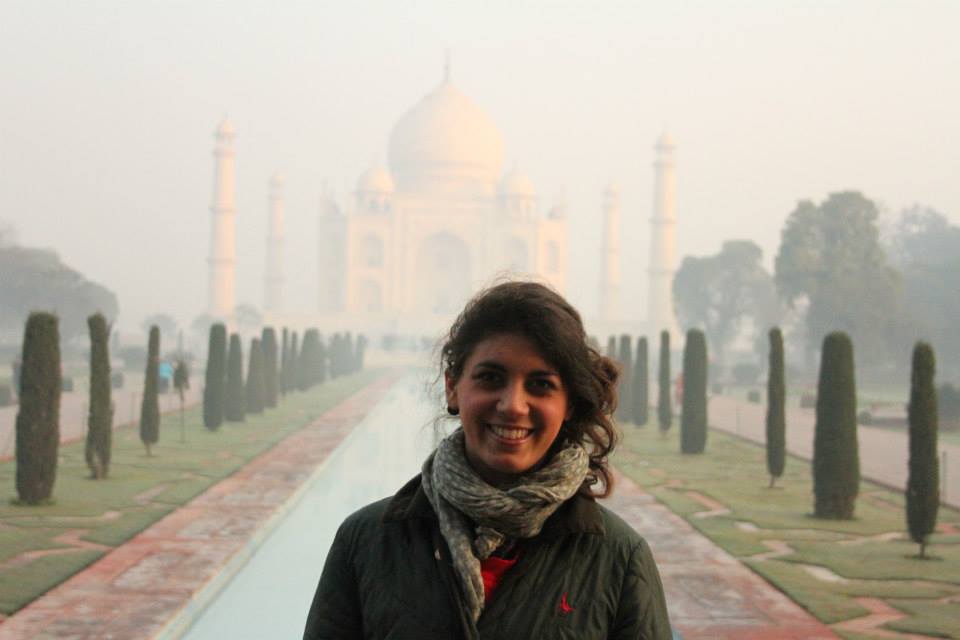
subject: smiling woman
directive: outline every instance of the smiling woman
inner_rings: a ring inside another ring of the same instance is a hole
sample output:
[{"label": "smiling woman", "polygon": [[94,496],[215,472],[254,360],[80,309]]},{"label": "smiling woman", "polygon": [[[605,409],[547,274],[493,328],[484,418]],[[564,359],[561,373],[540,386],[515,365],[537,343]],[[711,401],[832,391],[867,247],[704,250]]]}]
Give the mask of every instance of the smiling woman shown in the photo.
[{"label": "smiling woman", "polygon": [[460,428],[439,443],[417,476],[392,497],[362,508],[343,523],[330,550],[308,618],[304,638],[484,639],[567,638],[665,639],[672,638],[660,579],[648,544],[621,519],[594,501],[613,490],[607,459],[617,440],[610,414],[615,406],[616,365],[588,345],[579,313],[554,291],[533,282],[510,282],[488,289],[471,300],[452,326],[440,353],[448,413],[459,418]]}]

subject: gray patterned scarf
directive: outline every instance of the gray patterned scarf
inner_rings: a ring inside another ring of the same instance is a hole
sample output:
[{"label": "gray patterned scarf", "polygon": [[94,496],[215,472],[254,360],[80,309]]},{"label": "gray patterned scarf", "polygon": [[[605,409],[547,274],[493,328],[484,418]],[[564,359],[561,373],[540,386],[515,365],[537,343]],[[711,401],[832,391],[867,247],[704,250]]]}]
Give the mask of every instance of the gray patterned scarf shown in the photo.
[{"label": "gray patterned scarf", "polygon": [[459,579],[469,612],[474,622],[478,620],[484,605],[484,589],[481,576],[481,560],[485,560],[508,539],[531,538],[539,533],[546,519],[558,509],[561,504],[575,494],[585,479],[589,465],[589,456],[581,445],[570,444],[558,451],[544,467],[520,477],[515,485],[501,490],[488,484],[478,476],[466,459],[462,429],[458,429],[442,441],[422,466],[422,484],[426,495],[438,516],[441,532],[451,552],[454,568]]}]

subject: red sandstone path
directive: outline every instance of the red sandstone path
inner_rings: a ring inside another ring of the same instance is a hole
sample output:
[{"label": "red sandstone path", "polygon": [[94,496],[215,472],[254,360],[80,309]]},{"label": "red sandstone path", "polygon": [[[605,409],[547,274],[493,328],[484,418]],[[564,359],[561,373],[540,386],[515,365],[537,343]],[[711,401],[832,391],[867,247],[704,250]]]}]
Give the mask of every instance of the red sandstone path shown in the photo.
[{"label": "red sandstone path", "polygon": [[652,549],[663,581],[672,626],[687,640],[821,640],[839,638],[831,630],[729,554],[717,546],[623,475],[617,475],[614,496],[603,502],[645,537]]},{"label": "red sandstone path", "polygon": [[[177,638],[217,592],[295,504],[308,479],[398,379],[394,372],[369,385],[221,482],[1,623],[0,640],[73,640]],[[647,538],[653,548],[664,582],[672,622],[686,640],[808,640],[833,639],[837,636],[626,478],[620,477],[616,495],[606,503]]]}]

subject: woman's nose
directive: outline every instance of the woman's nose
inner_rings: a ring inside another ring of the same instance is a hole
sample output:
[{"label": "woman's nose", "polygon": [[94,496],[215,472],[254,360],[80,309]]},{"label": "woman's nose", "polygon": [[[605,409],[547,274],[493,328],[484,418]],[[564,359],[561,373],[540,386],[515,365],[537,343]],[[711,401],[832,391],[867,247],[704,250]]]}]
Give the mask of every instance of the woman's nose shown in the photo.
[{"label": "woman's nose", "polygon": [[503,388],[498,401],[497,410],[504,414],[511,415],[525,415],[529,410],[526,391],[522,384],[508,384]]}]

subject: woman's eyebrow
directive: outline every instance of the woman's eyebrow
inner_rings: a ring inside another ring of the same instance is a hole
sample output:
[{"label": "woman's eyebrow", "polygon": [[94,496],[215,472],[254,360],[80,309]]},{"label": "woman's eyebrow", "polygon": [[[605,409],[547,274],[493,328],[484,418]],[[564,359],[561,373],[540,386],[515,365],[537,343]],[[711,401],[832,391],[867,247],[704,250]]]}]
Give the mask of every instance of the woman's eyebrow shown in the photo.
[{"label": "woman's eyebrow", "polygon": [[[493,360],[486,360],[477,363],[473,366],[474,370],[482,368],[492,369],[500,372],[504,372],[508,369],[504,365],[497,361]],[[559,372],[548,369],[539,369],[530,371],[528,375],[542,377],[559,377]]]}]

